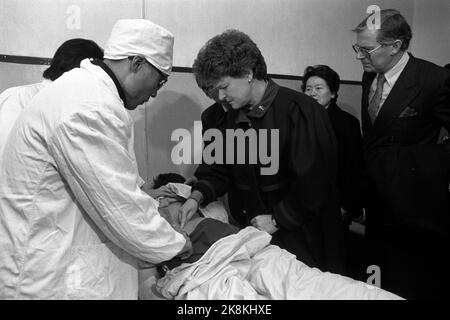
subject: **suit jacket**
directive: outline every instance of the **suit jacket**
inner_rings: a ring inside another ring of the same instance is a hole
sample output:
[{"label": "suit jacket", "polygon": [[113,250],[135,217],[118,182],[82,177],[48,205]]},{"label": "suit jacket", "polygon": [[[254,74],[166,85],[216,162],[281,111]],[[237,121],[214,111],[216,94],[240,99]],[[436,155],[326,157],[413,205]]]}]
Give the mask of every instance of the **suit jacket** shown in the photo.
[{"label": "suit jacket", "polygon": [[340,200],[340,206],[349,212],[350,217],[356,218],[362,215],[361,186],[363,162],[363,153],[362,140],[360,126],[358,119],[346,112],[340,109],[337,104],[333,102],[326,109],[335,133],[338,146],[338,185]]},{"label": "suit jacket", "polygon": [[362,101],[362,121],[367,183],[367,229],[374,227],[396,227],[427,230],[448,237],[450,208],[448,194],[450,175],[450,160],[447,146],[437,144],[439,133],[442,127],[450,130],[450,72],[432,63],[415,58],[410,54],[410,59],[395,84],[372,125],[368,114],[369,90],[376,73],[364,73],[362,84],[363,88]]}]

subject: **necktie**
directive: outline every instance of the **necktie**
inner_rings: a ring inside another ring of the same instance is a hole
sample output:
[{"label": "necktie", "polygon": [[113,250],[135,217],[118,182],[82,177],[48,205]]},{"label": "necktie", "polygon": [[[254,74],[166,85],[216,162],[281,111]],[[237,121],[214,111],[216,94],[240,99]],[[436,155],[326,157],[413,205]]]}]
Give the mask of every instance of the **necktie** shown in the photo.
[{"label": "necktie", "polygon": [[372,123],[374,123],[375,120],[377,116],[378,109],[379,109],[382,96],[384,83],[386,82],[386,79],[383,74],[378,74],[377,81],[377,85],[376,90],[371,100],[370,101],[368,108],[368,112]]}]

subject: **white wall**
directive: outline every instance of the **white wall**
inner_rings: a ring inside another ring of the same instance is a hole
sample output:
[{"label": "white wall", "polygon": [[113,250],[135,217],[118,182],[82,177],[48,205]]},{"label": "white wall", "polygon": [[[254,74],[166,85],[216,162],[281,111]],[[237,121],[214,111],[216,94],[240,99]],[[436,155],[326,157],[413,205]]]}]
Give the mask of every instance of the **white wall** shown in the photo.
[{"label": "white wall", "polygon": [[67,39],[80,37],[94,40],[103,47],[116,20],[120,18],[141,18],[143,14],[142,9],[142,0],[0,0],[0,54],[18,55],[44,57],[51,57],[59,45]]},{"label": "white wall", "polygon": [[397,7],[410,22],[413,18],[413,2],[408,0],[250,0],[145,0],[145,17],[170,28],[177,38],[175,45],[175,65],[190,67],[200,47],[211,37],[229,28],[236,28],[248,34],[257,43],[265,57],[269,73],[296,75],[302,74],[306,66],[313,64],[328,64],[340,74],[342,79],[359,81],[361,76],[361,67],[355,60],[351,46],[355,41],[355,36],[351,31],[366,15],[366,10],[369,5],[376,4],[382,8]]},{"label": "white wall", "polygon": [[441,66],[450,63],[450,0],[414,0],[414,24],[412,25],[413,39],[411,46],[411,52],[416,56],[433,62]]},{"label": "white wall", "polygon": [[[83,37],[95,40],[99,45],[104,46],[112,26],[118,18],[147,18],[169,29],[176,36],[174,59],[174,66],[190,67],[200,47],[210,38],[228,28],[236,28],[248,33],[259,46],[266,59],[269,73],[299,75],[308,65],[322,63],[328,64],[333,68],[346,80],[360,80],[360,65],[355,61],[351,46],[356,37],[350,30],[358,24],[366,14],[366,8],[374,3],[382,8],[394,7],[399,9],[412,24],[414,20],[414,1],[406,0],[233,0],[26,0],[1,0],[0,5],[0,53],[5,54],[50,57],[58,46],[68,38]],[[444,6],[444,0],[440,0],[440,7]],[[437,8],[433,14],[442,12]],[[423,6],[419,0],[416,4]]]}]

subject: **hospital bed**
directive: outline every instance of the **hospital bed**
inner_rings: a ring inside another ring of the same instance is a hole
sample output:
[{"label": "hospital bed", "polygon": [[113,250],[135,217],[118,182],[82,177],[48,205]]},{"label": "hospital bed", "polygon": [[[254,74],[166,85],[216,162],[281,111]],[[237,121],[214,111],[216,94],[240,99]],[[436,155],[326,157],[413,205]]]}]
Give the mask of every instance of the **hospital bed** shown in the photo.
[{"label": "hospital bed", "polygon": [[262,300],[266,299],[283,300],[291,299],[320,300],[365,300],[380,299],[384,300],[401,299],[400,297],[381,289],[350,278],[308,267],[287,251],[270,244],[271,236],[252,227],[248,227],[237,233],[221,239],[212,245],[204,255],[196,262],[189,264],[185,263],[167,272],[161,279],[154,268],[142,270],[141,274],[139,295],[141,299],[160,299],[213,300],[217,299],[226,300]]}]

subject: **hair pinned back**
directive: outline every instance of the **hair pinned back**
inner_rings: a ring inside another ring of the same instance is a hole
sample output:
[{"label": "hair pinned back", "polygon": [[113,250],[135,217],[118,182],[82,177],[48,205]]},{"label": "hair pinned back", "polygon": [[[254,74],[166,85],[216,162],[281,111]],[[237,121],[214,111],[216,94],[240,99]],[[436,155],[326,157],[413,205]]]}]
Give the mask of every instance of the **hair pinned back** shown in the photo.
[{"label": "hair pinned back", "polygon": [[326,65],[315,65],[313,66],[308,66],[305,70],[303,75],[301,88],[303,92],[305,91],[307,80],[312,77],[315,76],[324,80],[329,88],[331,93],[335,93],[335,97],[331,101],[336,102],[340,85],[340,78],[338,74],[332,69]]},{"label": "hair pinned back", "polygon": [[53,81],[60,77],[64,73],[74,68],[79,67],[81,61],[87,58],[92,58],[103,59],[103,51],[94,41],[80,38],[75,38],[65,42],[58,48],[53,57],[49,68],[44,71],[43,76],[45,79],[49,79]]}]

